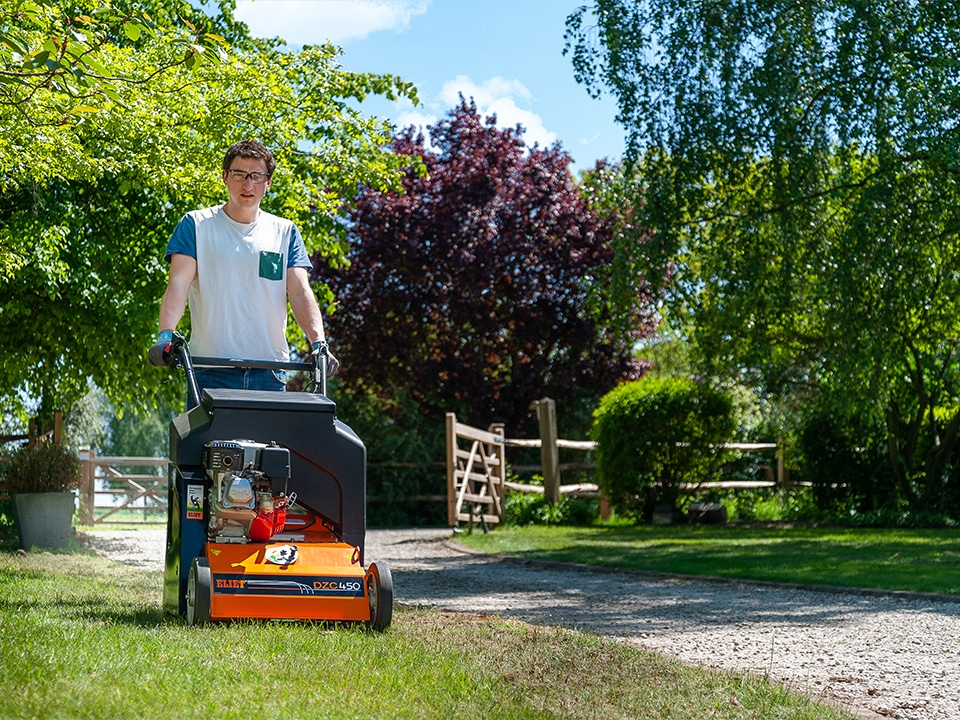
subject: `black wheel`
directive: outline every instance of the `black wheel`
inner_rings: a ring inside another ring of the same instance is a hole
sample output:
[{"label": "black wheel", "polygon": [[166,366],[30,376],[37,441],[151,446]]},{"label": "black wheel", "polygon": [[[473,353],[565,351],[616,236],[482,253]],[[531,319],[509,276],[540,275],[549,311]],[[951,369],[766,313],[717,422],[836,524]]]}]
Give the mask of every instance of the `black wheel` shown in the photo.
[{"label": "black wheel", "polygon": [[368,625],[372,630],[383,631],[389,626],[392,620],[393,602],[393,586],[392,577],[389,567],[385,564],[372,563],[366,576],[367,591],[370,610],[370,619]]},{"label": "black wheel", "polygon": [[198,556],[192,562],[188,577],[187,590],[186,617],[188,625],[200,625],[209,621],[211,614],[212,586],[211,573],[208,560]]}]

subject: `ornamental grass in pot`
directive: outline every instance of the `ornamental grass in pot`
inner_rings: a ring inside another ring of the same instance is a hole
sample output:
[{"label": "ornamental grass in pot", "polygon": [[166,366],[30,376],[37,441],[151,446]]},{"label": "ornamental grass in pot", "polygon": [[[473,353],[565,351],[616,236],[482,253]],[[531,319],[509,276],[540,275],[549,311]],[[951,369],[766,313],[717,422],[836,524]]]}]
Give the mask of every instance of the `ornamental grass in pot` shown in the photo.
[{"label": "ornamental grass in pot", "polygon": [[62,445],[45,444],[36,446],[25,446],[14,452],[4,474],[6,486],[11,498],[14,519],[22,549],[28,550],[33,547],[60,549],[69,548],[73,534],[72,522],[76,504],[75,490],[80,486],[82,474],[80,462],[76,455]]}]

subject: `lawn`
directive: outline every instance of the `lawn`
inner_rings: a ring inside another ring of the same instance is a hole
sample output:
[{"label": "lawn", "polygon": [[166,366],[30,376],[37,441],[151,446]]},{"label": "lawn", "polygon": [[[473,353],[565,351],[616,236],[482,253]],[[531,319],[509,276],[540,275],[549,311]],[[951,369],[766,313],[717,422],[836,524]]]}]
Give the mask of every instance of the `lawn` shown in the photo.
[{"label": "lawn", "polygon": [[240,622],[191,627],[163,613],[160,606],[161,573],[139,570],[85,554],[17,553],[4,549],[0,555],[0,718],[29,718],[349,718],[616,718],[677,720],[725,718],[839,720],[850,716],[788,691],[758,675],[739,676],[690,667],[620,643],[565,629],[535,626],[504,618],[398,608],[392,626],[384,633],[291,622]]},{"label": "lawn", "polygon": [[474,549],[535,559],[567,561],[646,571],[849,587],[960,594],[960,529],[863,529],[779,526],[638,526],[616,524],[583,528],[534,526],[515,528],[498,528],[486,535],[478,531],[458,535],[458,541]]}]

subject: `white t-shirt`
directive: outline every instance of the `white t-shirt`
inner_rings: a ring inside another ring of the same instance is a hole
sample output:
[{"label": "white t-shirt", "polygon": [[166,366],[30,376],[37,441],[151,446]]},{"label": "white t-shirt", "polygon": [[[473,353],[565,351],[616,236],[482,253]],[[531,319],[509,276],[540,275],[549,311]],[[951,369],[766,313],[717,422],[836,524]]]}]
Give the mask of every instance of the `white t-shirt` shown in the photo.
[{"label": "white t-shirt", "polygon": [[197,276],[190,289],[188,299],[191,321],[190,348],[193,355],[204,357],[277,361],[286,361],[290,355],[286,335],[287,313],[286,274],[289,267],[311,267],[301,234],[293,222],[262,211],[255,222],[248,224],[235,222],[218,206],[190,212],[180,220],[168,244],[165,256],[168,261],[173,254],[185,254],[197,260]]}]

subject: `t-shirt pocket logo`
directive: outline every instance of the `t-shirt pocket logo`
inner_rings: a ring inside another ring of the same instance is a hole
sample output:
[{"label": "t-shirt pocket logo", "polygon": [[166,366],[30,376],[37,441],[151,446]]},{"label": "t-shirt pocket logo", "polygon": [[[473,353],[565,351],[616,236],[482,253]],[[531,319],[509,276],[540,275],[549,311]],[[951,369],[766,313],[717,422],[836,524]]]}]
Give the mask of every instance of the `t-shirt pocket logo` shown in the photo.
[{"label": "t-shirt pocket logo", "polygon": [[259,277],[269,280],[282,280],[283,276],[283,254],[275,252],[261,251],[259,265]]}]

